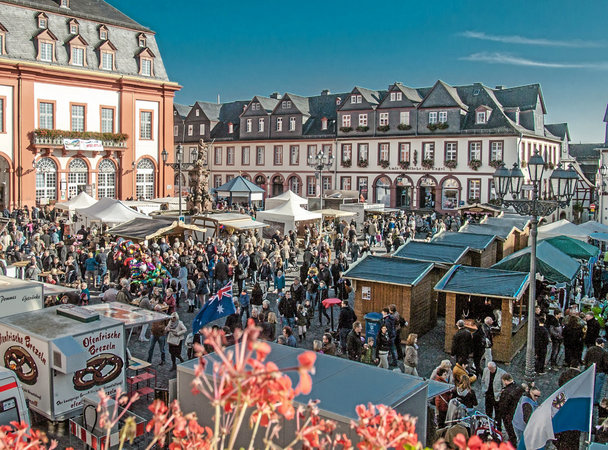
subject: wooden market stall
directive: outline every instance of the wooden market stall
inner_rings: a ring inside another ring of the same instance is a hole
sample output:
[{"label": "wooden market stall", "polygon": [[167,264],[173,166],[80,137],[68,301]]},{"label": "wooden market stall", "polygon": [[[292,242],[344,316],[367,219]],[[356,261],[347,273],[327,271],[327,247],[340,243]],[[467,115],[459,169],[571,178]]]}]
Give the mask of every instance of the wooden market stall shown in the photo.
[{"label": "wooden market stall", "polygon": [[343,276],[353,282],[354,296],[354,309],[359,320],[363,320],[364,315],[370,312],[381,312],[384,307],[395,304],[400,314],[409,324],[409,332],[421,334],[433,328],[436,323],[436,303],[433,287],[440,277],[439,273],[435,270],[435,264],[431,262],[422,262],[396,257],[383,257],[368,255],[351,266]]},{"label": "wooden market stall", "polygon": [[504,214],[499,217],[489,217],[481,224],[483,225],[514,226],[515,242],[515,252],[527,247],[530,233],[531,221],[531,217],[527,216],[521,216],[514,214]]},{"label": "wooden market stall", "polygon": [[465,319],[472,322],[477,319],[478,323],[491,314],[495,319],[496,330],[493,340],[494,345],[492,351],[494,360],[502,362],[510,362],[516,354],[525,344],[527,337],[527,297],[526,293],[529,285],[529,274],[520,272],[462,266],[454,266],[435,286],[435,291],[446,294],[445,338],[444,348],[447,353],[451,351],[452,339],[457,330],[456,324],[458,320]]},{"label": "wooden market stall", "polygon": [[427,261],[450,265],[458,264],[471,265],[471,250],[466,246],[457,246],[440,243],[434,243],[415,241],[409,241],[398,248],[392,255],[395,256],[420,261]]},{"label": "wooden market stall", "polygon": [[461,232],[445,232],[435,236],[431,242],[467,247],[469,248],[471,256],[471,266],[480,267],[489,267],[497,262],[497,248],[498,244],[496,235]]},{"label": "wooden market stall", "polygon": [[511,254],[514,253],[517,245],[517,231],[514,226],[507,224],[503,225],[475,224],[468,224],[463,226],[460,231],[463,232],[496,236],[497,240],[496,255],[496,260],[498,261]]}]

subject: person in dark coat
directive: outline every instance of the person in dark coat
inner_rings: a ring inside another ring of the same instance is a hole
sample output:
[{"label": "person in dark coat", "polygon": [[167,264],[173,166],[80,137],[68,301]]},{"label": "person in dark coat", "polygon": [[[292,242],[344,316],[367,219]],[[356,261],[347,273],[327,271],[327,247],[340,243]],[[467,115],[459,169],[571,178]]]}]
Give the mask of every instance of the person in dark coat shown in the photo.
[{"label": "person in dark coat", "polygon": [[521,396],[525,392],[523,388],[515,383],[512,377],[509,373],[505,373],[502,377],[502,382],[503,386],[498,403],[498,412],[504,427],[507,432],[509,440],[514,447],[517,447],[517,438],[512,424],[517,405]]},{"label": "person in dark coat", "polygon": [[599,404],[601,398],[600,398],[608,370],[608,353],[605,349],[606,340],[603,338],[597,338],[594,346],[588,348],[587,352],[584,359],[584,364],[587,369],[593,364],[596,364],[595,373],[594,400],[594,404]]},{"label": "person in dark coat", "polygon": [[596,340],[599,336],[600,332],[600,325],[598,321],[592,312],[588,312],[585,314],[585,318],[587,329],[585,336],[585,345],[587,349],[591,348],[595,346]]},{"label": "person in dark coat", "polygon": [[581,364],[581,360],[584,341],[583,340],[584,337],[583,326],[580,319],[576,315],[572,314],[568,316],[562,332],[564,345],[565,357],[565,363],[570,367],[575,367]]},{"label": "person in dark coat", "polygon": [[290,291],[286,291],[284,297],[279,301],[278,308],[279,312],[283,320],[283,324],[289,326],[293,329],[296,324],[295,320],[297,308],[297,305],[295,301],[292,297]]},{"label": "person in dark coat", "polygon": [[486,341],[485,334],[481,326],[478,326],[477,330],[472,334],[472,346],[473,360],[475,367],[475,371],[479,380],[483,374],[483,368],[481,364],[481,361],[484,355],[486,347]]},{"label": "person in dark coat", "polygon": [[341,348],[343,353],[346,354],[347,340],[349,333],[351,333],[353,324],[357,319],[357,317],[353,309],[349,305],[348,300],[343,300],[339,316],[338,324],[338,328]]},{"label": "person in dark coat", "polygon": [[347,337],[346,352],[350,360],[356,361],[360,361],[361,359],[363,348],[363,342],[361,334],[362,330],[362,326],[360,322],[357,321],[352,324],[352,329]]},{"label": "person in dark coat", "polygon": [[473,339],[470,331],[466,328],[463,320],[458,320],[457,325],[458,330],[453,337],[452,342],[451,354],[458,360],[468,360],[469,356],[472,351],[473,343]]},{"label": "person in dark coat", "polygon": [[548,346],[550,341],[550,335],[545,325],[545,319],[544,315],[541,315],[538,320],[537,326],[535,328],[535,354],[536,358],[535,363],[535,370],[537,374],[541,375],[545,374],[545,364]]}]

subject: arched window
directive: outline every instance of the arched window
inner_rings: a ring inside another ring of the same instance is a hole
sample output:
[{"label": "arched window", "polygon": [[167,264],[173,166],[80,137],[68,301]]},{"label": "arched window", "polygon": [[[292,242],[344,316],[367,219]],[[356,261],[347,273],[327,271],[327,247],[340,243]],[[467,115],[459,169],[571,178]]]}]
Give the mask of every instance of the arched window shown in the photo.
[{"label": "arched window", "polygon": [[382,203],[386,206],[390,206],[390,190],[391,182],[388,177],[382,177],[376,181],[375,191],[376,201],[378,203]]},{"label": "arched window", "polygon": [[262,175],[257,175],[255,179],[255,183],[256,185],[261,187],[262,186],[266,183],[265,177]]},{"label": "arched window", "polygon": [[109,198],[116,198],[116,166],[110,159],[104,159],[99,163],[98,178],[98,198],[108,197]]},{"label": "arched window", "polygon": [[272,196],[276,196],[282,194],[283,192],[283,186],[284,180],[282,176],[281,175],[277,175],[272,178]]},{"label": "arched window", "polygon": [[442,209],[446,210],[458,208],[459,204],[459,196],[460,186],[457,180],[453,178],[449,178],[444,180],[442,184]]},{"label": "arched window", "polygon": [[49,158],[42,158],[36,165],[36,202],[46,204],[51,200],[55,200],[57,197],[57,167],[55,162]]},{"label": "arched window", "polygon": [[298,195],[300,195],[300,191],[301,185],[299,178],[295,176],[293,176],[289,178],[288,183],[289,189],[293,192]]},{"label": "arched window", "polygon": [[137,165],[136,182],[136,195],[137,199],[146,199],[146,200],[154,198],[154,164],[151,160],[146,158],[139,161]]},{"label": "arched window", "polygon": [[86,189],[86,187],[88,180],[88,168],[86,164],[82,159],[76,158],[71,161],[69,165],[68,182],[68,200]]}]

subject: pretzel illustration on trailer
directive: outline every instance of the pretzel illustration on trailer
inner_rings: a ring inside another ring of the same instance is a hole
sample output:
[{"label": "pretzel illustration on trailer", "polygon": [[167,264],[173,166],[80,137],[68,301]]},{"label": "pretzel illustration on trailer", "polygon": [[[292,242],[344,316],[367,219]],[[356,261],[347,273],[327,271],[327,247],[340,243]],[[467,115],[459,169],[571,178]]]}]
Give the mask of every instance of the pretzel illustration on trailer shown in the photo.
[{"label": "pretzel illustration on trailer", "polygon": [[38,376],[38,368],[33,358],[27,350],[20,346],[11,346],[4,352],[4,363],[6,367],[14,371],[21,382],[29,385],[33,385],[36,383]]},{"label": "pretzel illustration on trailer", "polygon": [[86,368],[76,371],[73,377],[73,383],[76,390],[86,390],[96,386],[101,386],[117,378],[121,373],[123,366],[123,361],[119,356],[109,353],[102,353],[88,360]]}]

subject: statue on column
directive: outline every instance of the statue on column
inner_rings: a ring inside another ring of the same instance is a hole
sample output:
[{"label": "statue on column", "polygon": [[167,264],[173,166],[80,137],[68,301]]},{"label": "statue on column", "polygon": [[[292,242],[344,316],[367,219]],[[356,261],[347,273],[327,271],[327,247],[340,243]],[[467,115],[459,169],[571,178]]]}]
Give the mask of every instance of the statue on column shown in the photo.
[{"label": "statue on column", "polygon": [[187,198],[187,207],[193,215],[212,210],[212,200],[209,191],[209,173],[207,163],[209,153],[212,143],[206,143],[201,139],[198,145],[198,152],[196,160],[193,165],[192,169],[189,170],[189,181],[190,193]]}]

